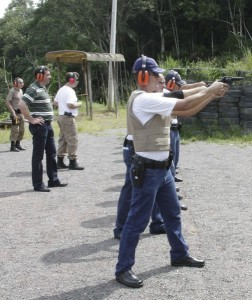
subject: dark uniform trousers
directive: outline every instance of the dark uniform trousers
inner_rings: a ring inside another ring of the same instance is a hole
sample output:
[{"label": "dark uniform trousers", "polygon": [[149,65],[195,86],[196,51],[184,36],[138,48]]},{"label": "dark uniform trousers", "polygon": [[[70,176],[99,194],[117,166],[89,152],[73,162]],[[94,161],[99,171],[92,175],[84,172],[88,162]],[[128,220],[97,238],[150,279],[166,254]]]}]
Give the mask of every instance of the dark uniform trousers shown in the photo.
[{"label": "dark uniform trousers", "polygon": [[35,189],[39,189],[43,184],[43,165],[42,163],[45,151],[46,155],[46,169],[49,180],[47,184],[52,183],[59,181],[57,173],[56,153],[56,149],[54,137],[54,132],[50,121],[46,121],[43,125],[34,124],[29,124],[29,129],[33,137],[33,142],[32,165],[32,182]]}]

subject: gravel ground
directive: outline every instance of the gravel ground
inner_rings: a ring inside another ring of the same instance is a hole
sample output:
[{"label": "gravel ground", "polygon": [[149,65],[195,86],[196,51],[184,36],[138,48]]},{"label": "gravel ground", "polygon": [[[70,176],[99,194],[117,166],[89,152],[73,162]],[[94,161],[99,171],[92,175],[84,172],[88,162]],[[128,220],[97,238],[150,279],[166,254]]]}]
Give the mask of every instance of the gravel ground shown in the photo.
[{"label": "gravel ground", "polygon": [[203,269],[175,268],[170,266],[169,255],[169,246],[165,235],[151,236],[147,228],[141,238],[137,251],[134,272],[145,281],[142,289],[131,289],[118,284],[114,279],[114,271],[118,253],[118,241],[112,238],[119,192],[124,180],[125,169],[122,160],[122,141],[126,130],[122,129],[103,132],[97,136],[85,134],[79,134],[79,163],[86,166],[84,171],[59,170],[59,176],[62,182],[68,182],[69,186],[65,188],[55,188],[49,193],[34,192],[31,183],[31,140],[24,141],[27,151],[16,153],[9,152],[9,144],[0,144],[1,165],[0,190],[0,279],[0,299],[30,300],[73,299],[95,300],[110,299],[116,300],[143,299],[147,300],[184,299],[204,300],[213,299],[224,300],[252,299],[251,277],[252,273],[252,258],[251,254],[252,234],[251,201],[252,189],[251,185],[252,171],[252,146],[239,147],[231,144],[221,145],[197,142],[181,146],[181,153],[179,175],[185,180],[179,184],[189,210],[182,212],[183,231],[192,255],[206,260],[206,265]]}]

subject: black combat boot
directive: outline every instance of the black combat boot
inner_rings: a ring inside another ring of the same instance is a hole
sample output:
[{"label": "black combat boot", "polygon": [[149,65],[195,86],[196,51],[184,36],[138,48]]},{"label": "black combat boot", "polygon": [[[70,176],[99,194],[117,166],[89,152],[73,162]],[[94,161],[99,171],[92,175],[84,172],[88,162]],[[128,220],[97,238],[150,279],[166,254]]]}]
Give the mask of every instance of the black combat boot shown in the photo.
[{"label": "black combat boot", "polygon": [[26,148],[25,148],[20,145],[20,141],[16,141],[16,145],[15,145],[18,150],[26,150]]},{"label": "black combat boot", "polygon": [[16,146],[16,143],[13,141],[11,141],[11,146],[10,151],[15,152],[19,152],[19,151]]},{"label": "black combat boot", "polygon": [[64,163],[64,157],[59,157],[58,155],[57,160],[57,169],[65,169],[69,167]]},{"label": "black combat boot", "polygon": [[84,170],[84,167],[79,166],[76,160],[77,159],[72,159],[71,161],[70,159],[69,168],[71,170]]}]

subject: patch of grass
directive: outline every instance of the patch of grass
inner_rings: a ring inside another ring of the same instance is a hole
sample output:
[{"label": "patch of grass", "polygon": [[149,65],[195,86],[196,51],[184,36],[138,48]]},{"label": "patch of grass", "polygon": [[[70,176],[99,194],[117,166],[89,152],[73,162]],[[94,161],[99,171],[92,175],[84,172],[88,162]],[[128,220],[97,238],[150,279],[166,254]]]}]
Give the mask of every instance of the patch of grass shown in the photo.
[{"label": "patch of grass", "polygon": [[[248,144],[252,144],[252,132],[244,132],[237,126],[231,126],[226,130],[221,130],[216,127],[203,128],[198,125],[191,126],[187,125],[183,125],[181,133],[181,143],[184,144],[199,141],[204,141],[222,144],[227,143],[233,143],[243,145]],[[93,103],[93,119],[91,120],[90,116],[85,113],[85,108],[82,108],[77,119],[79,133],[85,133],[99,135],[105,130],[126,128],[126,108],[123,106],[119,107],[117,117],[115,112],[109,112],[105,106],[101,104]],[[10,129],[0,129],[0,143],[9,143]],[[55,137],[58,137],[59,133],[59,127],[56,120],[53,122],[53,126],[55,133]],[[31,135],[26,125],[25,135],[24,139],[31,139]],[[57,111],[56,113],[56,119],[57,117]]]},{"label": "patch of grass", "polygon": [[252,144],[252,132],[245,132],[238,126],[231,126],[227,129],[223,130],[215,126],[211,127],[205,128],[198,126],[189,126],[183,125],[181,133],[181,143],[186,144],[192,142],[201,141],[205,141],[211,143],[215,143],[222,144],[231,143],[239,145],[243,145]]},{"label": "patch of grass", "polygon": [[[119,107],[117,114],[117,116],[115,112],[109,112],[105,106],[101,104],[93,103],[93,119],[91,120],[90,116],[86,114],[85,109],[82,107],[77,118],[78,130],[81,133],[98,134],[105,130],[120,128],[126,128],[126,107]],[[10,127],[6,129],[0,129],[0,143],[9,143]],[[59,133],[59,128],[56,119],[52,124],[55,133],[55,137],[58,137]],[[31,135],[28,128],[26,123],[26,127],[24,139],[31,139]],[[55,112],[55,119],[57,118],[57,112]]]}]

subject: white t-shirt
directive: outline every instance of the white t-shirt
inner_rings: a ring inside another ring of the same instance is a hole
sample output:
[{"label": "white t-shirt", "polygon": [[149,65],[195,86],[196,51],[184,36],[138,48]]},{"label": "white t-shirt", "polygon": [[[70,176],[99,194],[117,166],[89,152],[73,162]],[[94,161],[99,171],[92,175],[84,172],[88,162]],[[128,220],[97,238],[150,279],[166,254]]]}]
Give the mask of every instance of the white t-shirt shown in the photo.
[{"label": "white t-shirt", "polygon": [[[163,93],[151,93],[135,91],[140,94],[135,98],[132,109],[134,114],[140,122],[144,125],[153,117],[157,114],[166,117],[170,116],[175,105],[178,99],[174,98],[163,97]],[[159,161],[162,161],[168,158],[169,151],[151,151],[147,152],[135,152],[139,155],[143,157]]]},{"label": "white t-shirt", "polygon": [[59,89],[54,99],[54,101],[58,103],[59,115],[64,115],[65,111],[66,112],[72,113],[73,116],[77,116],[78,114],[78,109],[76,108],[72,109],[67,106],[67,104],[77,103],[78,99],[75,92],[71,87],[65,85]]}]

